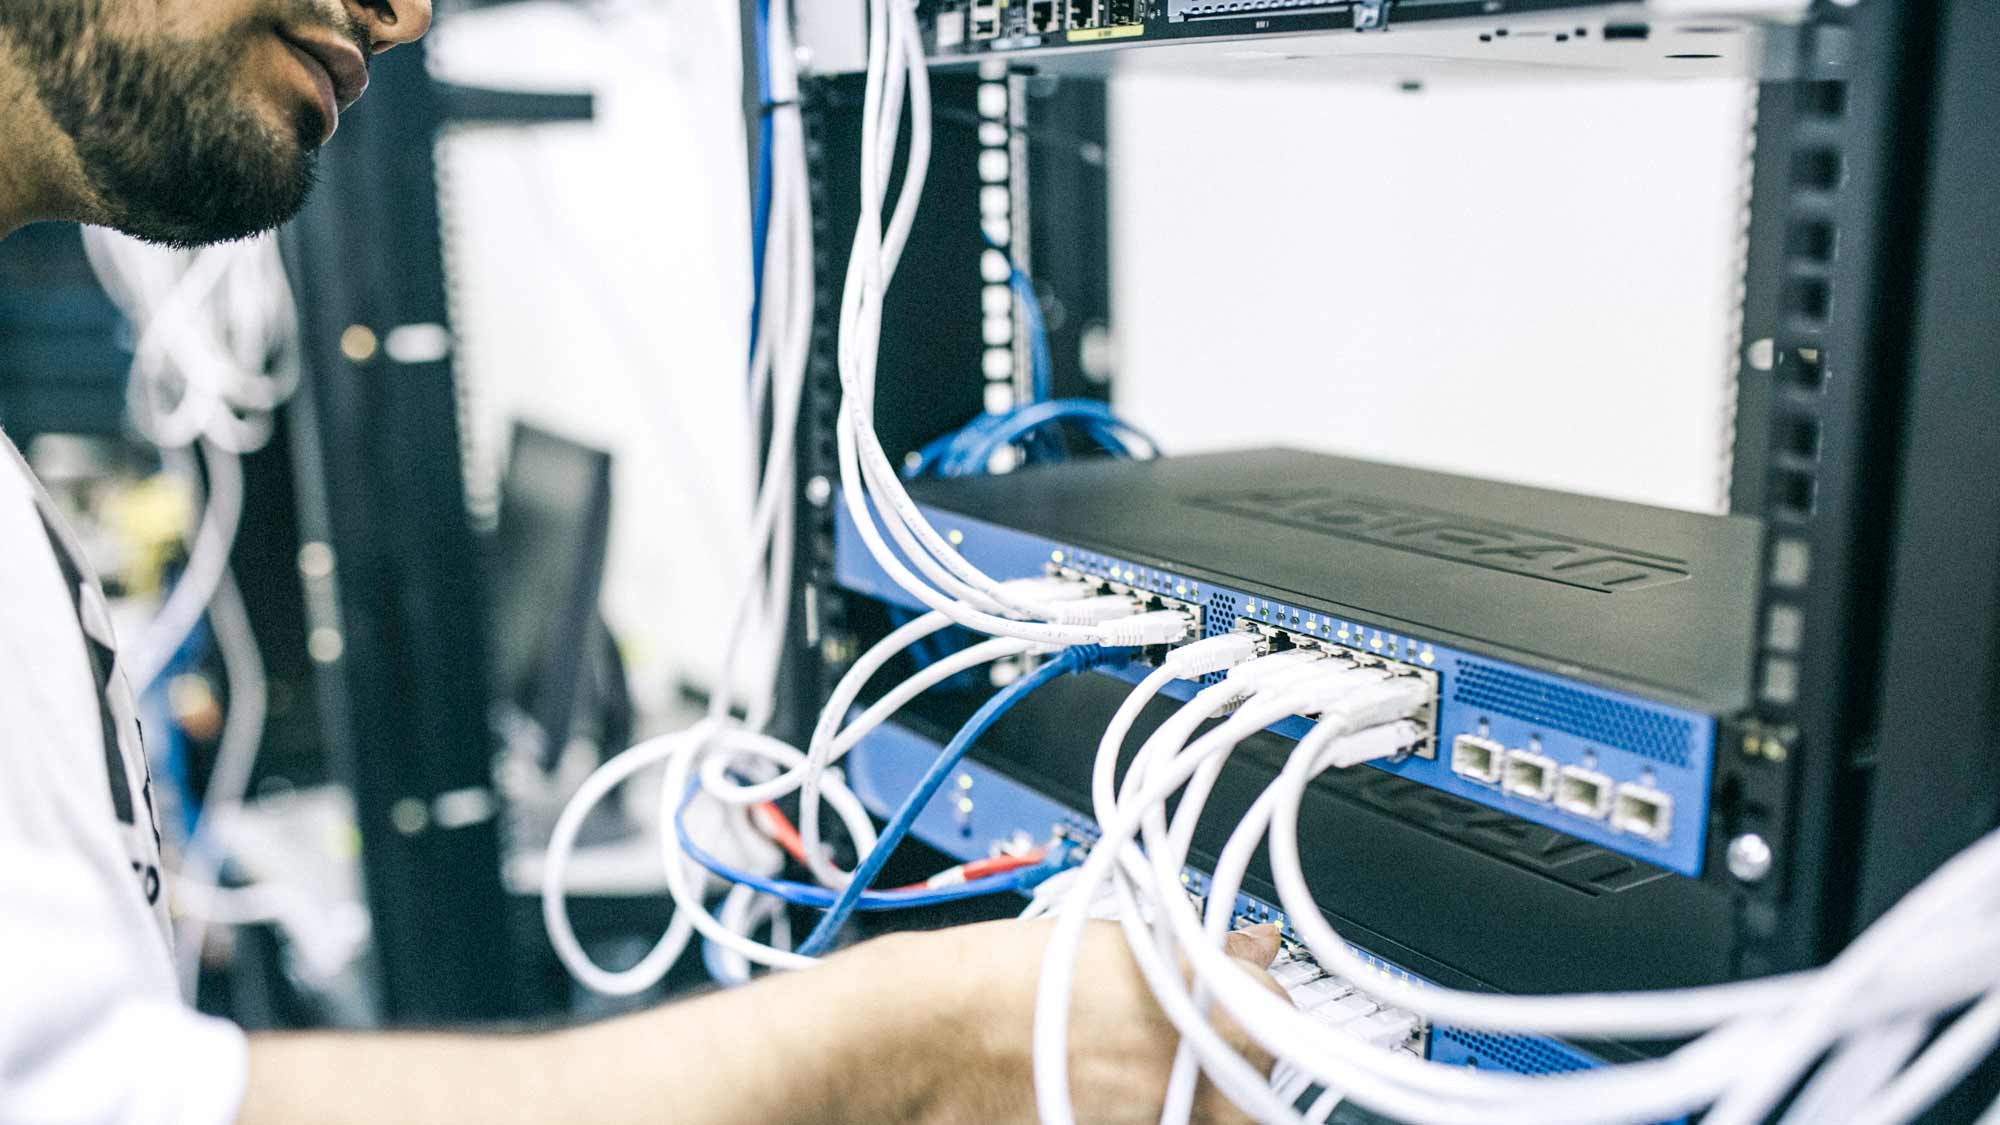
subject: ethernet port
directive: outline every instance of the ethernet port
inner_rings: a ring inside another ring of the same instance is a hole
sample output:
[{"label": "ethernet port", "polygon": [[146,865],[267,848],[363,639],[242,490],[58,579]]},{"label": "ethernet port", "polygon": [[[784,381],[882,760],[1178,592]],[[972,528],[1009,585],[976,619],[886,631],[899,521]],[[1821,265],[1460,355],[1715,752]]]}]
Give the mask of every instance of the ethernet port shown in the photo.
[{"label": "ethernet port", "polygon": [[1452,741],[1451,768],[1457,775],[1485,784],[1497,784],[1501,779],[1506,750],[1499,744],[1488,739],[1468,734],[1461,734]]},{"label": "ethernet port", "polygon": [[1000,0],[974,0],[971,10],[971,20],[972,34],[975,39],[990,39],[998,36],[1001,29]]},{"label": "ethernet port", "polygon": [[1614,788],[1612,780],[1601,773],[1575,766],[1566,766],[1560,772],[1555,800],[1558,807],[1568,813],[1596,820],[1603,820],[1611,810]]},{"label": "ethernet port", "polygon": [[1045,34],[1062,30],[1062,16],[1059,6],[1058,0],[1034,0],[1030,5],[1030,27],[1036,34]]},{"label": "ethernet port", "polygon": [[1511,795],[1543,803],[1551,801],[1558,773],[1555,763],[1547,757],[1527,751],[1517,750],[1509,752],[1506,758],[1503,789]]},{"label": "ethernet port", "polygon": [[1667,795],[1651,788],[1630,784],[1619,786],[1612,812],[1612,826],[1619,831],[1661,842],[1666,840],[1671,830],[1672,799]]}]

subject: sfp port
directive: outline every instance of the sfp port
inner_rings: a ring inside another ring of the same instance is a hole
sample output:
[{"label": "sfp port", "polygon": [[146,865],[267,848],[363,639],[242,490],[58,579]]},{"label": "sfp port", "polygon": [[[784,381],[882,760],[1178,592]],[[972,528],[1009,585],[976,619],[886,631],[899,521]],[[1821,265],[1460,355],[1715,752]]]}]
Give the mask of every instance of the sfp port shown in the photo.
[{"label": "sfp port", "polygon": [[1564,766],[1557,782],[1556,803],[1559,808],[1568,813],[1596,820],[1603,820],[1611,810],[1615,788],[1611,779],[1601,773],[1576,766]]},{"label": "sfp port", "polygon": [[1523,750],[1508,751],[1505,762],[1503,785],[1504,790],[1511,795],[1543,803],[1552,799],[1558,772],[1556,764],[1546,756]]},{"label": "sfp port", "polygon": [[1618,787],[1612,811],[1612,826],[1619,831],[1661,842],[1667,839],[1671,831],[1672,799],[1668,795],[1645,786],[1625,784]]},{"label": "sfp port", "polygon": [[1470,734],[1461,734],[1453,740],[1450,768],[1458,775],[1484,784],[1496,784],[1501,780],[1505,759],[1505,749],[1497,742]]}]

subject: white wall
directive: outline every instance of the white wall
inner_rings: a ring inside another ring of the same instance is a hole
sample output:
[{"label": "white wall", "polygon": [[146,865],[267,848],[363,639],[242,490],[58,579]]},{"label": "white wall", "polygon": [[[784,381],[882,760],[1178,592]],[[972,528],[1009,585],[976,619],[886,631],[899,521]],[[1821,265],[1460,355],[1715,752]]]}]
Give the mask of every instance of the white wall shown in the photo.
[{"label": "white wall", "polygon": [[1435,84],[1416,94],[1381,85],[1128,76],[1113,83],[1110,119],[1118,405],[1177,452],[1277,442],[1701,510],[1720,509],[1734,338],[1749,91],[1734,81]]}]

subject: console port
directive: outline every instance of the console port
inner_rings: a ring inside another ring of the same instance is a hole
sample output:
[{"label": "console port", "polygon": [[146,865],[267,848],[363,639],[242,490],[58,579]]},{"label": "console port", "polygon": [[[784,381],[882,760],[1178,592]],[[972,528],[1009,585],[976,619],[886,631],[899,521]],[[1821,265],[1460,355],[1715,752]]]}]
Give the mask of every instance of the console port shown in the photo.
[{"label": "console port", "polygon": [[1671,831],[1672,798],[1663,793],[1640,785],[1626,784],[1618,787],[1612,813],[1612,826],[1622,832],[1644,837],[1659,842],[1665,842]]},{"label": "console port", "polygon": [[1552,798],[1558,771],[1554,762],[1545,756],[1528,751],[1514,750],[1508,752],[1505,762],[1503,789],[1511,795],[1545,803]]},{"label": "console port", "polygon": [[1562,767],[1558,781],[1555,801],[1559,808],[1572,814],[1596,820],[1603,820],[1610,811],[1614,793],[1614,783],[1601,773],[1575,766]]},{"label": "console port", "polygon": [[1057,0],[1031,0],[1029,21],[1031,30],[1038,34],[1052,33],[1062,30],[1063,24],[1061,8]]},{"label": "console port", "polygon": [[1500,744],[1474,735],[1462,734],[1455,738],[1452,745],[1451,768],[1457,775],[1485,784],[1497,784],[1501,779],[1506,752]]}]

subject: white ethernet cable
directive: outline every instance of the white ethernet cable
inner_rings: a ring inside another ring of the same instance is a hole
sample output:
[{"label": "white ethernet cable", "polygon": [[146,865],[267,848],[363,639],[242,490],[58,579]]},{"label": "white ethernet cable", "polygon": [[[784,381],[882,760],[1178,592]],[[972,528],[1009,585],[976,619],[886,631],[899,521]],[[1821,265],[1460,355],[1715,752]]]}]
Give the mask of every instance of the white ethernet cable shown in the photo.
[{"label": "white ethernet cable", "polygon": [[[728,891],[718,915],[718,921],[732,932],[750,940],[759,927],[768,925],[772,932],[771,946],[789,950],[792,940],[789,912],[782,900],[761,894],[749,886],[739,885]],[[733,950],[724,949],[719,952],[722,984],[745,984],[750,979],[751,965],[747,958]]]},{"label": "white ethernet cable", "polygon": [[245,800],[261,744],[268,703],[266,671],[242,597],[232,574],[224,569],[208,611],[230,693],[218,747],[194,833],[186,843],[170,890],[181,916],[176,948],[176,965],[184,996],[194,997],[199,978],[199,963],[209,923],[242,924],[247,921],[279,921],[301,950],[314,949],[316,920],[300,914],[298,896],[273,888],[259,888],[263,901],[284,907],[267,917],[231,918],[227,897],[238,892],[214,885],[230,847],[231,830]]},{"label": "white ethernet cable", "polygon": [[162,456],[169,469],[184,480],[202,512],[190,542],[186,565],[164,602],[130,646],[121,651],[120,664],[135,694],[142,694],[159,678],[214,601],[228,568],[244,502],[243,468],[236,453],[203,437],[197,442],[208,472],[205,489],[191,448],[163,447]]},{"label": "white ethernet cable", "polygon": [[[1154,767],[1135,760],[1133,772],[1146,768],[1140,779],[1130,773],[1113,821],[1100,824],[1101,835],[1084,864],[1050,938],[1037,995],[1033,1056],[1038,1108],[1044,1122],[1059,1123],[1073,1120],[1067,1089],[1067,1015],[1074,982],[1075,958],[1090,903],[1099,885],[1123,868],[1126,880],[1113,882],[1126,898],[1145,877],[1146,862],[1132,842],[1145,810],[1166,800],[1211,755],[1223,751],[1277,718],[1303,706],[1319,710],[1338,701],[1317,699],[1299,689],[1279,688],[1270,699],[1257,699],[1187,749]],[[1162,1007],[1209,1064],[1210,1077],[1239,1105],[1261,1119],[1284,1119],[1296,1116],[1274,1096],[1263,1075],[1234,1053],[1208,1023],[1179,982],[1180,973],[1143,925],[1135,902],[1121,912],[1131,950]],[[1216,688],[1205,689],[1203,706],[1214,706]],[[1159,747],[1140,750],[1143,759],[1159,758]],[[1154,909],[1171,904],[1155,900]],[[1354,689],[1343,683],[1342,694]]]},{"label": "white ethernet cable", "polygon": [[[605,995],[631,995],[655,985],[679,957],[702,920],[719,931],[725,928],[706,912],[702,897],[707,874],[683,856],[670,821],[685,791],[686,767],[703,748],[795,766],[803,758],[799,751],[769,736],[728,726],[724,720],[708,718],[687,729],[644,742],[615,757],[591,774],[560,816],[553,831],[544,867],[542,906],[544,925],[560,960],[576,980]],[[668,884],[678,906],[666,934],[637,965],[614,973],[598,967],[582,948],[567,917],[563,876],[585,816],[602,798],[635,773],[663,761],[670,763],[668,777],[680,779],[662,811],[661,843],[668,858]],[[861,803],[836,775],[825,780],[824,795],[859,846],[866,848],[874,843],[874,827]],[[727,932],[724,948],[739,949],[749,939]]]},{"label": "white ethernet cable", "polygon": [[[930,613],[906,623],[872,646],[845,672],[821,712],[805,762],[775,778],[757,783],[739,783],[724,776],[727,761],[713,756],[703,763],[702,778],[708,794],[730,805],[748,805],[776,799],[804,789],[801,831],[818,877],[831,880],[843,877],[820,857],[817,810],[812,794],[813,777],[845,755],[861,738],[927,688],[975,665],[1029,650],[1027,644],[1008,650],[996,646],[956,653],[895,688],[842,731],[841,726],[864,687],[883,666],[915,644],[948,626],[951,621],[941,613]],[[1089,592],[1082,584],[1054,579],[1023,579],[1015,585],[1031,588],[1050,601],[1079,600]]]},{"label": "white ethernet cable", "polygon": [[[1222,768],[1239,739],[1276,721],[1305,710],[1319,711],[1325,716],[1301,744],[1298,752],[1318,759],[1325,748],[1338,746],[1331,764],[1344,767],[1406,751],[1422,734],[1405,716],[1415,713],[1429,699],[1429,686],[1410,678],[1393,680],[1385,667],[1357,667],[1340,660],[1293,664],[1258,677],[1253,670],[1273,657],[1238,667],[1259,689],[1215,736],[1225,744],[1220,751],[1206,758],[1188,783],[1169,829],[1162,807],[1147,808],[1142,830],[1155,875],[1170,868],[1177,884],[1198,820]],[[1185,1122],[1192,1108],[1198,1074],[1192,1043],[1180,1050],[1169,1085],[1163,1122]],[[1164,754],[1172,754],[1184,738],[1165,746],[1150,745],[1135,762],[1127,784],[1136,792]],[[1236,890],[1225,870],[1223,882],[1216,885],[1214,902],[1226,905],[1234,903]],[[1196,989],[1192,1000],[1200,1011],[1208,1009],[1206,990]],[[1171,893],[1161,881],[1159,894]]]},{"label": "white ethernet cable", "polygon": [[809,354],[814,297],[812,224],[789,0],[773,0],[769,13],[766,66],[770,74],[771,198],[766,236],[767,248],[745,421],[750,447],[756,447],[767,403],[772,421],[762,473],[750,470],[756,493],[750,532],[752,569],[737,603],[709,713],[727,716],[743,637],[760,636],[752,664],[754,692],[746,708],[745,727],[758,731],[768,724],[774,703],[777,670],[782,654],[791,595],[796,488],[794,465],[797,425]]},{"label": "white ethernet cable", "polygon": [[810,870],[825,886],[844,887],[850,874],[838,869],[827,856],[816,808],[818,791],[829,763],[842,756],[883,721],[927,688],[968,670],[1031,651],[1034,647],[1027,642],[998,638],[978,643],[930,664],[879,701],[835,738],[823,741],[816,736],[808,752],[800,795],[800,819],[798,827]]},{"label": "white ethernet cable", "polygon": [[1229,670],[1263,655],[1268,642],[1246,633],[1231,633],[1205,638],[1171,650],[1161,664],[1131,691],[1105,728],[1093,766],[1091,789],[1094,813],[1101,824],[1110,822],[1116,802],[1115,779],[1118,759],[1131,728],[1143,708],[1174,679],[1194,679]]},{"label": "white ethernet cable", "polygon": [[[703,786],[725,787],[732,784],[710,764],[717,756],[749,754],[764,759],[788,770],[778,781],[798,777],[784,792],[800,791],[824,777],[825,794],[831,802],[838,775],[812,768],[809,756],[775,739],[745,731],[711,728],[661,748],[654,757],[668,763],[660,787],[663,816],[675,806],[700,768]],[[670,895],[676,900],[675,922],[685,921],[696,932],[755,963],[786,970],[813,964],[816,959],[755,941],[733,932],[708,912],[683,855],[678,833],[663,829],[659,839]],[[828,760],[857,743],[869,724],[879,722],[924,687],[982,663],[1033,650],[1037,645],[996,637],[931,665],[893,692],[825,746]],[[1186,615],[1177,611],[1133,613],[1134,605],[1087,599],[1068,602],[1070,616],[1079,621],[1119,613],[1128,615],[1086,626],[1108,646],[1168,643],[1180,639],[1190,625]],[[877,845],[871,825],[862,833],[852,821],[846,825],[859,854],[865,856]],[[929,619],[919,619],[897,640],[905,645],[934,625]],[[850,675],[851,683],[840,696],[850,703],[865,677]],[[887,657],[879,652],[865,664],[869,670],[879,666]],[[738,787],[730,799],[758,790],[758,786]],[[817,842],[807,837],[807,855],[821,852]],[[802,804],[801,820],[814,805]],[[550,903],[545,884],[545,912]]]},{"label": "white ethernet cable", "polygon": [[[839,362],[844,397],[837,427],[844,501],[866,546],[889,577],[931,609],[946,613],[953,621],[985,633],[1053,644],[1094,643],[1083,631],[1044,623],[1049,615],[1047,606],[1013,596],[963,557],[935,531],[908,495],[873,430],[873,399],[883,297],[913,222],[930,150],[930,107],[927,70],[913,4],[906,0],[870,0],[868,74],[864,90],[861,189],[862,204],[842,302]],[[889,182],[887,168],[901,130],[903,93],[910,102],[909,155],[899,196],[886,229],[881,214]],[[877,518],[923,577],[919,579],[889,547],[876,526]]]},{"label": "white ethernet cable", "polygon": [[163,449],[185,448],[203,439],[239,455],[255,452],[269,440],[272,414],[297,388],[299,375],[296,309],[274,235],[191,251],[175,250],[147,244],[104,228],[86,227],[82,233],[86,254],[102,285],[137,330],[128,400],[133,421],[147,439]]},{"label": "white ethernet cable", "polygon": [[[1003,637],[976,644],[936,661],[877,701],[853,722],[834,735],[832,730],[853,700],[850,692],[837,692],[821,716],[808,751],[805,774],[800,790],[801,814],[799,828],[812,874],[829,887],[844,887],[850,875],[838,869],[827,858],[821,837],[816,798],[820,775],[830,763],[844,757],[860,740],[922,692],[964,671],[1013,656],[1048,650],[1043,646]],[[1131,598],[1116,596],[1071,598],[1069,589],[1058,593],[1056,607],[1066,624],[1108,627],[1120,618],[1138,618],[1141,610]],[[1029,580],[1011,585],[1015,588],[1033,588],[1050,580]],[[1071,590],[1083,590],[1079,584],[1068,583]]]},{"label": "white ethernet cable", "polygon": [[1932,1019],[1912,1015],[1854,1035],[1834,1050],[1787,1108],[1778,1125],[1812,1125],[1846,1119],[1863,1104],[1867,1094],[1880,1089],[1908,1064],[1932,1033]]},{"label": "white ethernet cable", "polygon": [[[1453,1102],[1423,1101],[1394,1111],[1428,1120],[1492,1121],[1653,1120],[1686,1114],[1712,1098],[1715,1090],[1734,1076],[1755,1073],[1759,1046],[1771,1032],[1753,1022],[1710,1035],[1665,1060],[1558,1079],[1541,1079],[1542,1087],[1508,1091],[1491,1083],[1492,1076],[1426,1073],[1409,1060],[1393,1059],[1388,1062],[1407,1065],[1401,1078],[1418,1089],[1400,1093],[1436,1092],[1441,1086],[1461,1096]],[[1895,1016],[1895,1008],[1856,1002],[1839,1026],[1853,1026]],[[1390,1095],[1354,1086],[1349,1092],[1358,1101],[1385,1109]],[[1927,1002],[1913,996],[1909,1006],[1959,1000],[1934,996]],[[1899,995],[1896,984],[1880,983],[1878,995]],[[1294,1051],[1321,1050],[1294,1040]],[[1352,1071],[1340,1071],[1342,1080],[1356,1081]],[[1978,961],[1960,961],[1958,972]],[[1385,1065],[1379,1068],[1394,1074],[1397,1066]],[[1992,957],[1990,941],[1982,956]],[[1366,1066],[1370,1059],[1349,1060]],[[1872,999],[1873,994],[1862,994],[1855,999]],[[1323,1055],[1322,1076],[1329,1069]]]}]

